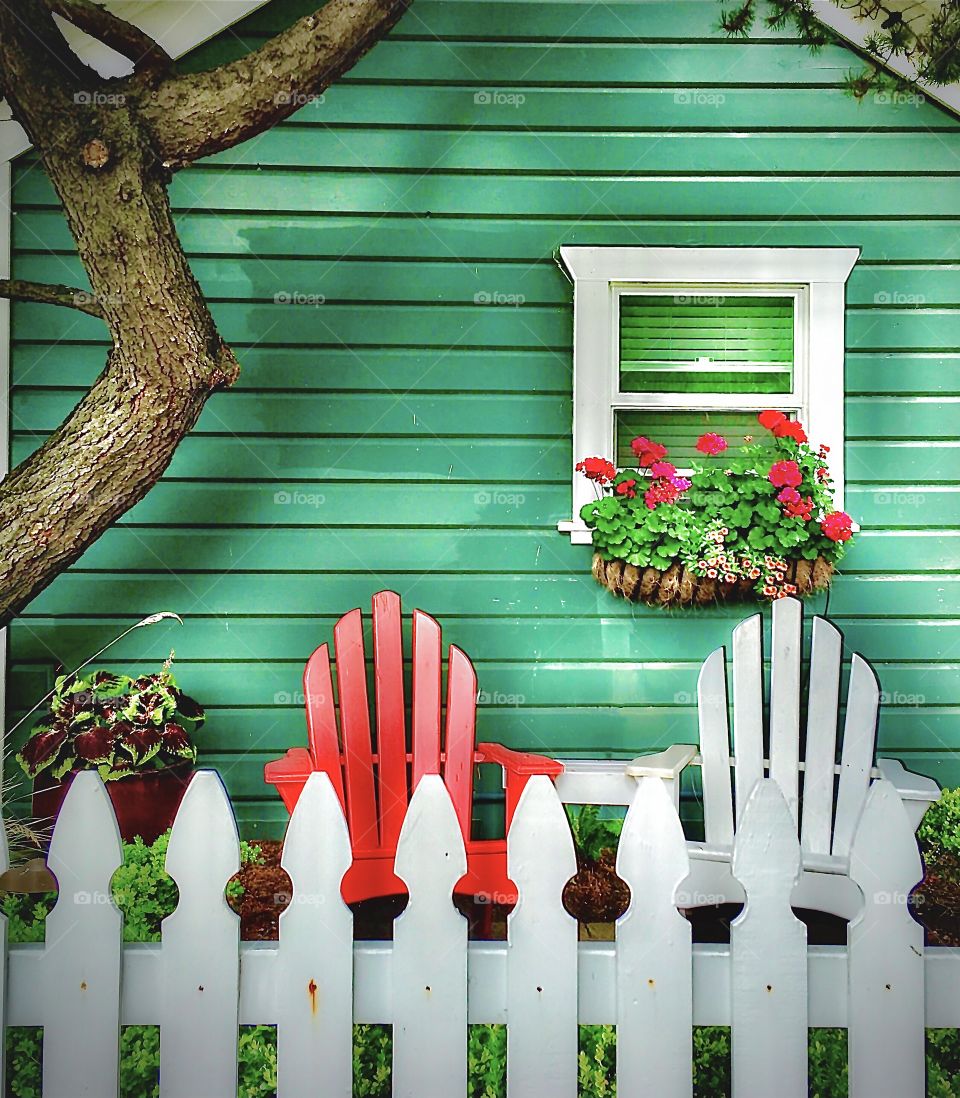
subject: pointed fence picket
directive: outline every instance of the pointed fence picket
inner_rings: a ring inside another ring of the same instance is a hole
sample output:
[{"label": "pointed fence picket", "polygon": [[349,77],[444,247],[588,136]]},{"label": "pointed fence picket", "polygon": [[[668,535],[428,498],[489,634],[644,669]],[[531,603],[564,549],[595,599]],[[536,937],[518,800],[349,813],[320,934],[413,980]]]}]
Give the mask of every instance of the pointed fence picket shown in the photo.
[{"label": "pointed fence picket", "polygon": [[618,851],[617,871],[632,891],[630,906],[617,923],[617,1075],[619,1092],[627,1095],[648,1093],[667,1098],[688,1098],[692,1093],[692,1014],[693,1006],[691,925],[676,907],[676,890],[690,871],[683,832],[671,797],[660,778],[641,778],[626,817]]},{"label": "pointed fence picket", "polygon": [[438,774],[426,774],[420,780],[411,800],[400,834],[394,870],[408,887],[410,898],[407,907],[395,922],[393,952],[393,1095],[397,1098],[423,1098],[428,1095],[467,1093],[467,921],[451,903],[455,884],[466,873],[467,863],[461,828],[446,786]]},{"label": "pointed fence picket", "polygon": [[407,909],[396,921],[393,942],[355,942],[339,885],[353,858],[340,801],[326,776],[311,776],[290,822],[281,860],[291,879],[291,903],[280,919],[279,943],[239,943],[238,920],[224,900],[224,887],[240,864],[236,825],[218,775],[200,770],[185,795],[170,842],[166,867],[180,890],[178,909],[162,924],[162,943],[124,946],[109,883],[122,852],[109,798],[95,773],[77,777],[56,826],[48,862],[61,887],[43,945],[12,945],[0,954],[7,967],[6,1025],[44,1026],[43,1098],[117,1096],[119,1024],[157,1024],[161,1032],[160,1098],[228,1098],[236,1094],[238,1023],[278,1026],[278,1098],[311,1094],[347,1098],[352,1092],[352,1023],[393,1025],[393,1095],[405,1098],[455,1098],[467,1093],[467,1022],[507,1023],[507,1098],[574,1098],[577,1087],[577,1024],[617,1024],[619,1093],[690,1098],[692,1023],[733,1027],[733,1096],[806,1094],[808,1025],[848,1028],[851,1098],[924,1098],[924,1024],[960,1027],[960,951],[927,947],[905,901],[921,870],[912,828],[894,787],[875,781],[852,839],[849,871],[865,900],[843,946],[809,948],[789,901],[801,858],[793,816],[775,780],[759,779],[738,820],[732,865],[747,898],[728,945],[690,943],[690,926],[676,908],[686,906],[687,850],[675,807],[658,778],[643,778],[629,810],[616,862],[631,891],[631,905],[616,926],[616,942],[577,942],[576,924],[561,906],[561,890],[576,868],[571,838],[557,792],[546,778],[531,778],[514,817],[508,842],[508,867],[521,898],[508,923],[508,941],[468,943],[466,922],[452,903],[453,887],[467,869],[461,827],[445,786],[436,774],[422,777],[403,823],[395,869],[411,893]]},{"label": "pointed fence picket", "polygon": [[924,977],[923,930],[908,911],[907,898],[922,876],[922,865],[911,825],[893,784],[880,780],[871,787],[851,849],[851,876],[863,892],[864,906],[859,916],[849,924],[850,1058],[849,1086],[851,1098],[885,1098],[924,1093]]},{"label": "pointed fence picket", "polygon": [[288,907],[281,913],[276,965],[276,993],[278,1098],[300,1098],[304,1079],[324,1079],[324,1098],[352,1098],[353,950],[353,915],[341,897],[340,884],[352,861],[349,835],[337,794],[326,772],[311,773],[289,822],[280,864],[292,880]]},{"label": "pointed fence picket", "polygon": [[752,1098],[759,1094],[776,1094],[784,1098],[804,1098],[807,1094],[807,956],[806,927],[791,911],[790,894],[800,877],[801,855],[795,821],[777,780],[770,778],[757,781],[749,797],[733,848],[732,872],[744,887],[747,903],[730,928],[732,1003],[732,1081],[734,1098]]},{"label": "pointed fence picket", "polygon": [[43,1072],[45,1098],[105,1098],[118,1092],[118,1057],[120,1022],[122,919],[110,892],[111,877],[122,862],[120,835],[109,797],[97,774],[90,772],[77,775],[65,799],[49,851],[48,866],[59,883],[58,901],[46,920],[44,985],[50,1011],[44,1027]]},{"label": "pointed fence picket", "polygon": [[177,909],[162,922],[164,978],[160,1043],[160,1071],[164,1081],[163,1098],[235,1098],[237,1087],[237,1047],[239,983],[239,918],[225,900],[225,885],[240,868],[239,839],[226,790],[215,771],[200,771],[194,776],[184,796],[170,836],[165,868],[180,889]]},{"label": "pointed fence picket", "polygon": [[576,856],[567,819],[550,779],[542,775],[530,778],[520,798],[508,836],[508,874],[518,889],[519,901],[508,920],[507,983],[507,1018],[512,1020],[507,1033],[507,1086],[511,1098],[538,1098],[546,1093],[555,1098],[576,1098],[578,1076],[577,983],[577,921],[562,908],[563,887],[576,872]]}]

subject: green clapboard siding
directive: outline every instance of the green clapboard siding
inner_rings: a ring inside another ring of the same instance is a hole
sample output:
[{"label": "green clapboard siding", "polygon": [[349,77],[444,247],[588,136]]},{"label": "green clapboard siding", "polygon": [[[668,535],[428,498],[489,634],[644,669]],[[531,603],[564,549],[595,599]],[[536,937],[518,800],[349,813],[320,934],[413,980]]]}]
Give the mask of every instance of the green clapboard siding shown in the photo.
[{"label": "green clapboard siding", "polygon": [[[174,648],[182,684],[210,708],[202,759],[222,770],[247,833],[277,833],[286,815],[262,779],[262,763],[304,740],[300,675],[307,654],[330,636],[336,618],[386,586],[440,618],[446,637],[474,656],[480,680],[479,734],[519,748],[587,755],[627,755],[695,737],[695,684],[699,661],[725,640],[745,608],[667,614],[615,602],[589,578],[589,551],[555,532],[570,508],[571,404],[572,290],[552,258],[560,245],[859,246],[863,255],[848,284],[846,384],[848,508],[865,527],[829,597],[813,601],[875,665],[883,685],[881,749],[948,784],[960,783],[960,267],[957,261],[960,121],[912,97],[878,95],[858,104],[842,88],[855,56],[834,45],[814,55],[786,33],[758,27],[749,41],[720,36],[716,0],[596,5],[585,0],[417,0],[394,31],[340,82],[273,132],[176,175],[171,191],[183,241],[222,330],[244,364],[237,386],[213,398],[160,485],[33,603],[10,630],[10,718],[47,691],[57,666],[77,664],[142,615],[170,608],[186,620],[135,631],[112,651],[110,663],[137,671],[155,666]],[[11,454],[20,461],[62,420],[103,367],[106,333],[95,319],[42,305],[13,307]],[[74,246],[49,183],[29,154],[15,168],[14,273],[23,278],[84,285]],[[670,354],[639,312],[629,357],[638,388],[649,387],[646,359],[721,361],[724,385],[755,363],[790,363],[789,312],[768,301],[751,344],[726,353],[683,346],[679,315],[670,315]],[[184,61],[193,70],[239,55],[314,6],[317,0],[276,0]],[[696,423],[670,420],[623,425],[624,435],[673,433],[678,451],[705,428],[746,434],[750,421]]]}]

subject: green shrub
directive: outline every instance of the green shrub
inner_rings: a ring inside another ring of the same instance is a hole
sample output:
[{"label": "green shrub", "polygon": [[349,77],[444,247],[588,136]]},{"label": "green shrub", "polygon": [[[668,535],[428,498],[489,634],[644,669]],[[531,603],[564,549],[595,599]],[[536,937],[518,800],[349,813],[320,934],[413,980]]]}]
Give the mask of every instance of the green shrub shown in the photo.
[{"label": "green shrub", "polygon": [[617,848],[623,825],[623,818],[610,818],[602,814],[600,808],[594,805],[566,806],[567,814],[577,851],[581,858],[595,862],[603,851]]},{"label": "green shrub", "polygon": [[499,1098],[506,1092],[506,1052],[507,1032],[505,1024],[493,1025],[470,1025],[468,1040],[468,1098]]},{"label": "green shrub", "polygon": [[927,1031],[927,1098],[956,1098],[960,1093],[960,1032],[956,1029],[932,1029]]},{"label": "green shrub", "polygon": [[586,1098],[613,1098],[616,1094],[616,1032],[615,1027],[608,1025],[580,1026],[578,1063],[579,1093]]},{"label": "green shrub", "polygon": [[940,799],[929,808],[924,816],[917,833],[918,839],[934,853],[945,851],[956,853],[960,852],[960,789],[945,789],[941,794]]},{"label": "green shrub", "polygon": [[[116,872],[112,880],[112,894],[124,917],[124,940],[128,942],[160,941],[161,921],[177,907],[178,891],[173,879],[166,874],[164,867],[170,832],[166,831],[151,844],[145,844],[139,837],[132,843],[123,843],[123,864]],[[56,893],[30,894],[4,893],[0,899],[0,910],[9,918],[8,934],[10,942],[43,942],[46,917],[56,901]],[[258,864],[263,861],[260,848],[254,843],[240,842],[241,864]],[[227,896],[233,898],[241,896],[243,889],[239,882],[231,880],[226,889]]]},{"label": "green shrub", "polygon": [[354,1025],[353,1069],[354,1081],[353,1093],[355,1098],[389,1098],[391,1091],[392,1059],[392,1035],[389,1025]]},{"label": "green shrub", "polygon": [[41,1098],[41,1070],[42,1032],[36,1027],[8,1027],[5,1044],[7,1071],[7,1093],[15,1098]]},{"label": "green shrub", "polygon": [[[359,1025],[354,1027],[353,1069],[355,1098],[390,1098],[392,1038],[388,1025]],[[239,1071],[238,1098],[271,1098],[276,1094],[277,1074],[276,1030],[275,1026],[241,1026],[238,1043]],[[121,1034],[121,1095],[125,1098],[159,1098],[159,1026],[128,1026]],[[506,1091],[506,1025],[471,1025],[469,1037],[469,1082],[467,1098],[504,1098]],[[615,1098],[616,1030],[612,1025],[580,1026],[579,1069],[579,1098]],[[695,1098],[722,1098],[730,1094],[730,1032],[728,1028],[696,1026],[693,1033]],[[812,1029],[809,1040],[810,1098],[841,1098],[847,1094],[846,1032],[838,1029]],[[8,1093],[13,1098],[40,1098],[42,1032],[32,1027],[12,1027],[7,1031]],[[960,1033],[953,1028],[927,1031],[927,1098],[956,1098],[960,1093]]]}]

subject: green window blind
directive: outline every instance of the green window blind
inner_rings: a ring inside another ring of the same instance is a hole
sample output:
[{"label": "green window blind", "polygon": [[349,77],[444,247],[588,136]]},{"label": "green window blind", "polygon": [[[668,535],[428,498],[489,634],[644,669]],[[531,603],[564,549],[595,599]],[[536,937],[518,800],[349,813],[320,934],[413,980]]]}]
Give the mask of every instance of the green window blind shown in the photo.
[{"label": "green window blind", "polygon": [[638,436],[645,436],[667,447],[669,460],[679,468],[690,468],[695,460],[710,461],[695,449],[696,440],[704,433],[712,432],[722,435],[728,442],[730,457],[738,454],[745,437],[751,437],[753,441],[769,446],[773,457],[772,435],[758,424],[756,411],[731,410],[715,411],[662,411],[650,409],[620,411],[616,413],[616,462],[619,468],[635,468],[638,462],[630,447],[631,440]]},{"label": "green window blind", "polygon": [[793,297],[708,295],[621,295],[620,300],[620,388],[624,392],[786,394],[792,391],[794,351],[794,301]]}]

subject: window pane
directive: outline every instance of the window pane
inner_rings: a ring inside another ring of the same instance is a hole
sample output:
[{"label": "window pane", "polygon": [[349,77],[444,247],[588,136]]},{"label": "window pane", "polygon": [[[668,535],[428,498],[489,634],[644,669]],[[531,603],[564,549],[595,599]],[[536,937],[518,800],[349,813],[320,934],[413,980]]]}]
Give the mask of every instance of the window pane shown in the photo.
[{"label": "window pane", "polygon": [[622,410],[616,413],[616,464],[622,468],[636,467],[636,459],[630,447],[631,440],[638,436],[644,436],[667,447],[669,460],[679,468],[689,468],[695,460],[703,460],[704,456],[695,450],[697,437],[708,432],[720,434],[727,440],[729,457],[736,455],[746,436],[752,436],[752,442],[766,444],[773,450],[773,436],[758,424],[756,410],[690,411],[662,411],[646,410]]},{"label": "window pane", "polygon": [[669,295],[621,295],[620,300],[620,385],[623,392],[791,393],[794,352],[794,301],[793,297],[673,294]]}]

